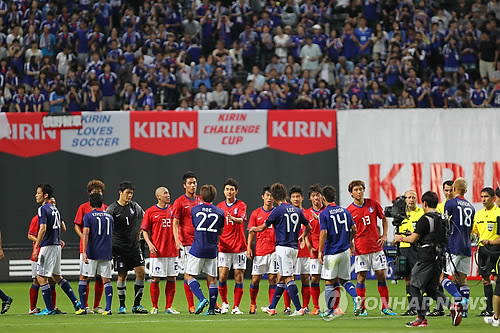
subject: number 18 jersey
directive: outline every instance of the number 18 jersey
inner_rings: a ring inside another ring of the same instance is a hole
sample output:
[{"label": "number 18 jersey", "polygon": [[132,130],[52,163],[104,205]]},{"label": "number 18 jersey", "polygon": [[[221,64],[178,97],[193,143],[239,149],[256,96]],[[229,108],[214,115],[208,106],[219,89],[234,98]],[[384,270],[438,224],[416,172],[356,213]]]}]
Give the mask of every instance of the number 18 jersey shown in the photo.
[{"label": "number 18 jersey", "polygon": [[290,247],[298,250],[298,239],[301,229],[301,225],[308,226],[309,223],[300,209],[288,203],[283,203],[274,209],[265,223],[268,227],[273,224],[276,237],[276,246]]},{"label": "number 18 jersey", "polygon": [[382,219],[385,217],[383,210],[379,203],[376,201],[365,197],[363,206],[358,206],[352,203],[347,209],[351,214],[357,228],[357,232],[354,239],[356,255],[368,254],[382,251],[382,247],[377,244],[379,238],[379,232],[377,226],[377,218]]},{"label": "number 18 jersey", "polygon": [[450,223],[450,233],[448,245],[450,254],[471,256],[471,243],[470,236],[472,229],[472,224],[474,219],[475,211],[474,207],[463,197],[458,196],[453,199],[446,201],[444,212],[445,216],[451,218]]}]

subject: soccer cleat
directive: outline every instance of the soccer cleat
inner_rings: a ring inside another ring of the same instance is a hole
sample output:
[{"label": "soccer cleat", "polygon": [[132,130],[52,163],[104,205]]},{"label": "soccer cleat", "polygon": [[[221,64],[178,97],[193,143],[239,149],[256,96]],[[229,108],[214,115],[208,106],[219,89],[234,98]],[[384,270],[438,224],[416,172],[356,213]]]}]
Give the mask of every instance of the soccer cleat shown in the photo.
[{"label": "soccer cleat", "polygon": [[38,308],[34,308],[36,309],[33,309],[29,311],[29,315],[33,315],[39,313],[40,313],[41,310]]},{"label": "soccer cleat", "polygon": [[112,315],[112,311],[110,310],[108,311],[104,311],[102,314],[103,316]]},{"label": "soccer cleat", "polygon": [[424,319],[417,318],[417,319],[411,322],[407,322],[406,325],[406,327],[426,327],[428,326],[428,322],[427,319],[424,318]]},{"label": "soccer cleat", "polygon": [[181,313],[172,308],[168,308],[165,310],[165,314],[179,314]]},{"label": "soccer cleat", "polygon": [[126,314],[127,312],[127,311],[126,307],[122,306],[119,308],[119,310],[118,314]]},{"label": "soccer cleat", "polygon": [[310,315],[319,315],[321,314],[320,309],[316,308],[314,308],[313,311],[310,312]]},{"label": "soccer cleat", "polygon": [[368,316],[368,314],[366,310],[366,308],[362,308],[359,315],[362,316]]},{"label": "soccer cleat", "polygon": [[484,310],[477,316],[488,317],[494,316],[494,312],[492,311]]},{"label": "soccer cleat", "polygon": [[55,309],[54,307],[54,311],[56,315],[66,315],[67,313],[63,311],[56,307]]},{"label": "soccer cleat", "polygon": [[327,311],[324,312],[319,314],[319,316],[323,319],[328,320],[332,320],[336,318],[341,316],[341,314],[337,314]]},{"label": "soccer cleat", "polygon": [[264,312],[265,312],[271,316],[272,316],[276,315],[276,311],[275,309],[271,309],[268,307],[263,307],[260,309]]},{"label": "soccer cleat", "polygon": [[153,308],[150,310],[150,314],[154,315],[158,314],[158,308]]},{"label": "soccer cleat", "polygon": [[189,307],[188,312],[189,310],[189,314],[194,314],[195,312],[195,307],[193,306],[191,307]]},{"label": "soccer cleat", "polygon": [[445,316],[445,311],[443,310],[439,310],[436,308],[431,312],[427,311],[426,314],[426,316],[433,317]]},{"label": "soccer cleat", "polygon": [[487,324],[491,325],[495,327],[499,327],[500,325],[500,319],[493,317],[495,316],[490,316],[488,317],[484,317],[484,322]]},{"label": "soccer cleat", "polygon": [[249,314],[256,314],[256,305],[250,305],[250,309]]},{"label": "soccer cleat", "polygon": [[223,301],[220,311],[221,314],[225,314],[229,312],[229,304],[224,302]]},{"label": "soccer cleat", "polygon": [[468,300],[467,298],[463,297],[460,303],[462,306],[462,318],[467,318],[468,316],[468,309],[467,305],[469,301]]},{"label": "soccer cleat", "polygon": [[94,308],[93,311],[93,312],[97,314],[101,314],[105,312],[104,309],[103,310],[101,306],[98,306]]},{"label": "soccer cleat", "polygon": [[462,319],[462,314],[463,308],[461,303],[454,303],[451,308],[450,311],[451,316],[452,320],[452,324],[453,326],[457,326],[461,323]]},{"label": "soccer cleat", "polygon": [[148,310],[143,307],[144,306],[139,305],[138,306],[134,306],[132,309],[132,313],[137,314],[147,314],[149,313]]},{"label": "soccer cleat", "polygon": [[76,311],[77,311],[81,308],[81,304],[78,300],[77,302],[73,304],[75,312]]},{"label": "soccer cleat", "polygon": [[415,316],[417,315],[417,311],[416,311],[412,309],[408,309],[407,311],[401,314],[401,316]]},{"label": "soccer cleat", "polygon": [[2,305],[0,313],[3,314],[7,312],[10,308],[11,305],[13,301],[13,298],[9,297],[7,300],[2,302]]},{"label": "soccer cleat", "polygon": [[86,307],[87,314],[94,314],[93,310],[92,310],[88,307]]},{"label": "soccer cleat", "polygon": [[309,315],[311,312],[308,307],[304,307],[306,308],[302,308],[304,309],[304,313],[305,315]]},{"label": "soccer cleat", "polygon": [[284,314],[287,315],[291,315],[292,313],[292,312],[291,308],[287,307],[284,311]]},{"label": "soccer cleat", "polygon": [[245,314],[242,311],[241,312],[238,306],[234,306],[231,312],[231,314],[235,314],[238,315]]},{"label": "soccer cleat", "polygon": [[198,304],[195,310],[195,314],[200,314],[207,305],[208,307],[209,301],[206,299],[202,299]]},{"label": "soccer cleat", "polygon": [[217,302],[214,310],[216,314],[217,313],[220,314],[221,312],[221,308],[219,304]]},{"label": "soccer cleat", "polygon": [[205,313],[203,314],[206,315],[216,315],[216,314],[215,310],[210,310],[210,309]]},{"label": "soccer cleat", "polygon": [[55,311],[53,310],[49,311],[48,309],[45,309],[41,311],[39,311],[41,312],[34,314],[38,316],[38,315],[42,316],[43,315],[56,315]]},{"label": "soccer cleat", "polygon": [[294,311],[291,315],[290,313],[290,317],[301,316],[305,315],[304,314],[304,310],[302,307],[302,309]]},{"label": "soccer cleat", "polygon": [[398,314],[396,313],[390,308],[386,308],[382,310],[381,313],[382,314],[390,316],[395,316]]},{"label": "soccer cleat", "polygon": [[354,299],[354,312],[355,316],[359,316],[361,314],[362,308],[362,298],[360,296],[356,296]]},{"label": "soccer cleat", "polygon": [[344,311],[339,307],[338,307],[334,309],[334,315],[335,315],[339,316],[344,315]]},{"label": "soccer cleat", "polygon": [[79,309],[74,313],[77,315],[87,315],[88,311],[87,313],[87,309]]}]

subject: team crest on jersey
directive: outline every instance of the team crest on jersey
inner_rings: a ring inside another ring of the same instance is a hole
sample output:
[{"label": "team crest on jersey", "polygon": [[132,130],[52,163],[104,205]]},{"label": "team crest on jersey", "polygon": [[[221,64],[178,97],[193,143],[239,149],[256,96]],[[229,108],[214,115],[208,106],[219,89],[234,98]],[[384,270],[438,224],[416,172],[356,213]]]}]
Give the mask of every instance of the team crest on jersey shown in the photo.
[{"label": "team crest on jersey", "polygon": [[132,215],[135,214],[135,210],[131,207],[130,208],[130,212]]},{"label": "team crest on jersey", "polygon": [[237,215],[238,213],[238,208],[235,208],[234,210],[234,214]]},{"label": "team crest on jersey", "polygon": [[368,209],[370,213],[373,213],[374,211],[373,207],[369,207]]},{"label": "team crest on jersey", "polygon": [[488,223],[487,228],[489,232],[493,231],[494,225],[490,223]]}]

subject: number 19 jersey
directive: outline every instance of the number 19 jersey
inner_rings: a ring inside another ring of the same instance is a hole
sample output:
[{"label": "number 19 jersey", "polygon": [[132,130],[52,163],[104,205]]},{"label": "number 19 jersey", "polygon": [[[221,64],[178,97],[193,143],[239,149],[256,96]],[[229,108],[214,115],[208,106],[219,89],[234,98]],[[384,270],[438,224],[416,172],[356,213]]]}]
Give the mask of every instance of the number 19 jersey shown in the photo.
[{"label": "number 19 jersey", "polygon": [[475,211],[474,207],[463,197],[458,196],[445,202],[444,212],[445,216],[451,218],[450,223],[450,233],[448,245],[450,254],[471,256],[471,243],[470,236],[472,229],[472,224],[474,219]]},{"label": "number 19 jersey", "polygon": [[194,230],[194,239],[189,253],[197,258],[214,259],[217,257],[219,230],[225,227],[224,226],[225,213],[221,209],[211,204],[205,203],[195,206],[191,209],[192,223]]},{"label": "number 19 jersey", "polygon": [[351,214],[357,228],[357,232],[354,239],[356,255],[368,254],[382,251],[382,247],[377,244],[379,238],[379,232],[377,226],[377,218],[382,219],[385,217],[383,210],[379,203],[376,201],[365,197],[363,206],[358,206],[352,203],[347,209]]},{"label": "number 19 jersey", "polygon": [[283,246],[298,249],[298,239],[301,229],[301,225],[308,226],[309,224],[301,209],[287,203],[283,203],[274,209],[265,223],[268,227],[272,225],[274,226],[276,238],[276,246]]}]

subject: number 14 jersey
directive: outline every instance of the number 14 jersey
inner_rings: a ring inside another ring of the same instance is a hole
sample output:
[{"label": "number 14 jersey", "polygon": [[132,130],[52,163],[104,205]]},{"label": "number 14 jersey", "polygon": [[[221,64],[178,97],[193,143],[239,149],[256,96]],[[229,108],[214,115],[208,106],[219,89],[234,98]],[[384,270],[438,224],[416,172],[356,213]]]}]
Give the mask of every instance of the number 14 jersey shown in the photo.
[{"label": "number 14 jersey", "polygon": [[357,228],[357,232],[354,239],[356,255],[360,255],[374,253],[382,250],[382,247],[377,244],[380,237],[377,225],[377,218],[382,219],[385,217],[383,210],[379,203],[376,201],[365,197],[363,206],[358,206],[352,203],[347,209],[351,214]]}]

